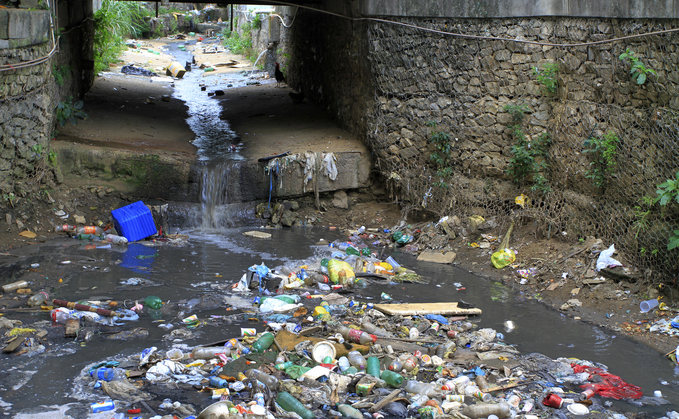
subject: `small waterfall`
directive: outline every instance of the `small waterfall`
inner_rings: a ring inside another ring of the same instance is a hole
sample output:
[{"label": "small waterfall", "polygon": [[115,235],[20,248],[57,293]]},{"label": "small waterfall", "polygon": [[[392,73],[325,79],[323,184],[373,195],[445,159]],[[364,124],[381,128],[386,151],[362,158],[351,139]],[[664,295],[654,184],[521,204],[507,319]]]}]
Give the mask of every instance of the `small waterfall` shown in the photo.
[{"label": "small waterfall", "polygon": [[237,211],[228,204],[240,202],[238,190],[240,184],[239,177],[240,169],[238,163],[231,161],[229,162],[212,162],[208,163],[203,167],[201,191],[201,221],[200,225],[202,229],[216,229],[224,227],[232,227],[234,223],[232,211]]}]

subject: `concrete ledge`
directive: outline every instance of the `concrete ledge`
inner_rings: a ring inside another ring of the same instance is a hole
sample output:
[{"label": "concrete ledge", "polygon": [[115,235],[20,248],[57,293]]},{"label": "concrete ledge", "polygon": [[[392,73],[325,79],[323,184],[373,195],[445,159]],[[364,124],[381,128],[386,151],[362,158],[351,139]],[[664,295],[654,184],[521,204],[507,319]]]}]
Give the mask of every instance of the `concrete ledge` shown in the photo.
[{"label": "concrete ledge", "polygon": [[[32,11],[16,9],[0,9],[0,39],[10,41],[10,45],[26,46],[44,42],[48,39],[49,31],[49,11],[42,10],[36,11]],[[27,40],[25,41],[17,44],[17,40]]]},{"label": "concrete ledge", "polygon": [[567,17],[634,18],[679,19],[679,0],[630,0],[608,1],[572,0],[467,0],[460,1],[440,0],[423,1],[408,0],[362,0],[361,5],[361,13],[366,16],[421,17],[460,18],[495,18],[560,16]]}]

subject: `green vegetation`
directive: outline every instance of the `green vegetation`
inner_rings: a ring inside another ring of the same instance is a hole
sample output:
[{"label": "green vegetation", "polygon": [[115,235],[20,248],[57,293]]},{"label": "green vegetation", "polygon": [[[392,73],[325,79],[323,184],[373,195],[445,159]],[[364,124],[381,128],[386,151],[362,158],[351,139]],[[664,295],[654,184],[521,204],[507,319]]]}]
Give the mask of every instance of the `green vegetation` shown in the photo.
[{"label": "green vegetation", "polygon": [[[224,44],[232,53],[242,55],[252,61],[257,58],[252,46],[251,33],[254,25],[250,22],[247,22],[242,25],[242,35],[235,31],[232,32],[225,29],[223,32],[224,38]],[[237,27],[237,20],[235,19],[235,24]]]},{"label": "green vegetation", "polygon": [[558,70],[558,65],[554,63],[544,63],[541,70],[537,67],[533,67],[533,73],[536,77],[538,81],[542,84],[547,94],[553,94],[557,91],[558,85],[558,81],[556,77]]},{"label": "green vegetation", "polygon": [[55,81],[58,86],[62,86],[64,82],[70,78],[71,70],[71,66],[65,65],[60,66],[52,65],[52,76],[54,77]]},{"label": "green vegetation", "polygon": [[630,72],[632,77],[638,85],[642,85],[646,82],[648,74],[657,75],[656,71],[651,68],[647,68],[636,56],[635,52],[627,48],[626,51],[619,56],[620,60],[627,63],[629,60],[630,68]]},{"label": "green vegetation", "polygon": [[597,188],[602,188],[605,184],[607,179],[614,173],[616,164],[617,146],[620,141],[618,137],[613,131],[610,131],[601,138],[595,137],[592,133],[584,142],[584,153],[589,153],[592,160],[590,164],[591,169],[585,172],[585,176],[592,181]]},{"label": "green vegetation", "polygon": [[450,140],[450,135],[444,132],[434,130],[438,124],[433,121],[429,121],[426,126],[433,128],[429,141],[434,145],[435,151],[430,156],[431,160],[435,163],[439,180],[433,185],[445,188],[449,187],[448,181],[452,174],[453,170],[449,165],[452,150],[452,146]]},{"label": "green vegetation", "polygon": [[[654,205],[656,203],[663,207],[667,207],[672,205],[679,204],[679,172],[677,172],[674,179],[667,179],[665,182],[658,184],[656,192],[657,196],[653,201]],[[679,230],[673,230],[672,234],[669,238],[667,249],[672,250],[679,247]]]},{"label": "green vegetation", "polygon": [[101,8],[94,15],[94,50],[95,72],[107,70],[110,64],[116,61],[120,54],[125,48],[125,40],[129,37],[135,38],[140,36],[142,32],[146,27],[143,20],[145,10],[138,2],[104,0]]},{"label": "green vegetation", "polygon": [[79,100],[74,103],[72,97],[68,97],[66,102],[60,102],[57,106],[56,113],[56,117],[58,121],[61,126],[65,126],[69,121],[75,125],[77,124],[76,118],[83,119],[83,120],[87,118],[87,114],[82,110],[83,106],[83,102]]},{"label": "green vegetation", "polygon": [[259,13],[257,13],[254,18],[252,22],[252,28],[256,30],[257,30],[261,29],[262,23],[261,18]]},{"label": "green vegetation", "polygon": [[532,183],[530,190],[541,192],[544,194],[549,192],[551,189],[548,184],[548,179],[542,174],[549,166],[547,163],[547,152],[548,148],[551,143],[551,137],[547,132],[543,132],[534,140],[530,140],[523,131],[522,126],[523,118],[528,109],[526,105],[521,104],[519,105],[507,105],[503,108],[511,115],[513,120],[510,126],[515,142],[511,149],[512,156],[506,172],[513,177],[513,181],[520,184]]},{"label": "green vegetation", "polygon": [[635,215],[636,220],[632,226],[636,231],[635,238],[638,238],[639,233],[648,230],[651,226],[650,218],[652,211],[652,207],[655,202],[653,198],[647,196],[643,196],[640,201],[638,205],[634,206],[633,211]]},{"label": "green vegetation", "polygon": [[16,194],[10,192],[10,193],[3,194],[3,201],[4,201],[10,206],[13,208],[18,200],[18,197],[14,195]]}]

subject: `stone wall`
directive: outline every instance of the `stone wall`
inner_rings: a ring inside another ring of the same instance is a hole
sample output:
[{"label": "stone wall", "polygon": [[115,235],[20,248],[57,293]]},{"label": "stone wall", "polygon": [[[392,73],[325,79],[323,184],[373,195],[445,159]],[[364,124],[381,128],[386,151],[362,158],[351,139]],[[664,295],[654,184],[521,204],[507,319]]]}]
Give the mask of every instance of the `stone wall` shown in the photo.
[{"label": "stone wall", "polygon": [[[364,136],[377,156],[377,166],[393,188],[394,195],[412,210],[444,215],[454,212],[505,218],[520,211],[546,235],[560,234],[573,239],[591,234],[613,242],[638,264],[651,263],[644,253],[657,248],[656,256],[665,250],[672,228],[679,228],[678,213],[654,208],[642,227],[638,208],[644,197],[654,198],[657,184],[675,177],[679,152],[679,56],[676,45],[679,37],[672,33],[576,47],[567,44],[585,43],[679,27],[678,21],[559,18],[533,18],[529,19],[408,19],[400,22],[436,30],[480,37],[465,38],[383,23],[371,23],[368,32],[371,68],[377,90],[377,102],[367,109],[370,122]],[[546,132],[552,140],[544,161],[549,167],[540,171],[548,180],[550,193],[538,192],[531,177],[521,181],[507,172],[515,156],[516,137],[508,107],[524,106],[525,114],[520,130],[531,140]],[[611,169],[596,182],[592,164],[598,154],[586,152],[588,139],[601,139],[610,132],[619,138]],[[657,75],[649,74],[645,84],[637,84],[630,75],[630,63],[618,58],[628,48]],[[432,154],[442,155],[432,139],[437,132],[449,135],[447,173],[432,158]],[[544,71],[545,64],[557,65],[557,91],[548,93],[534,69]],[[525,210],[512,203],[521,192],[529,196],[535,205]],[[678,269],[676,262],[664,265],[663,270]],[[539,42],[543,45],[512,40]]]},{"label": "stone wall", "polygon": [[57,7],[59,15],[63,17],[59,22],[63,32],[56,47],[50,34],[51,12],[47,10],[0,9],[0,64],[4,71],[0,71],[0,197],[4,201],[11,201],[13,196],[23,196],[39,188],[48,186],[59,178],[50,159],[57,157],[50,153],[50,142],[55,125],[55,112],[58,103],[72,96],[76,100],[88,90],[92,81],[91,25],[85,18],[91,15],[91,8],[86,1],[72,2],[60,1]]}]

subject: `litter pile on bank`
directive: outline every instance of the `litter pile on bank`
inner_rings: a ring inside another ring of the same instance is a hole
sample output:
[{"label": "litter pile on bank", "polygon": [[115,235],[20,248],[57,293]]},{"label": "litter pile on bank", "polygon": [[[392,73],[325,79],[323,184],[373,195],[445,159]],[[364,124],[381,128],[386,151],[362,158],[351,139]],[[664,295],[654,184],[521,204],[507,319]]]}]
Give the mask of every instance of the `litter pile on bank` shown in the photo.
[{"label": "litter pile on bank", "polygon": [[[283,266],[274,271],[263,264],[252,266],[231,289],[253,300],[253,311],[245,314],[262,322],[262,328],[243,328],[239,336],[193,348],[181,343],[170,343],[165,350],[152,347],[130,358],[106,361],[86,368],[77,381],[103,400],[91,406],[93,410],[142,411],[158,417],[197,417],[201,419],[227,417],[295,417],[291,411],[305,419],[317,417],[411,417],[504,418],[518,416],[532,418],[552,416],[625,417],[612,412],[610,399],[624,399],[639,405],[665,403],[661,397],[644,397],[641,389],[608,372],[606,366],[576,359],[551,359],[539,354],[522,355],[504,342],[502,334],[490,328],[479,328],[473,320],[482,310],[460,303],[400,304],[383,293],[381,303],[372,303],[359,297],[366,281],[421,281],[417,273],[400,266],[393,258],[379,259],[353,236],[354,240],[329,246],[329,256],[300,266]],[[194,315],[182,322],[185,328],[195,327],[201,321]],[[165,397],[174,393],[176,400]]]}]

